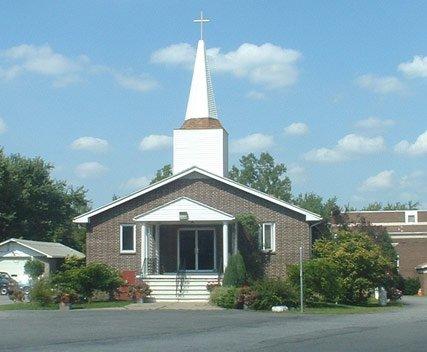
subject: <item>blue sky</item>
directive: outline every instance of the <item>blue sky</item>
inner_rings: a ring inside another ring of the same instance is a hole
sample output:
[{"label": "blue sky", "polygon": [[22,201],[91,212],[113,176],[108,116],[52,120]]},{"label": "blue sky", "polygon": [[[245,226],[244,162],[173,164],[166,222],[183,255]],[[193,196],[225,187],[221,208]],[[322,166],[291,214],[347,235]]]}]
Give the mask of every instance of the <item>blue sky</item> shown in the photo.
[{"label": "blue sky", "polygon": [[372,201],[419,201],[427,208],[427,43],[424,30],[427,7],[426,2],[327,2],[240,1],[117,1],[75,1],[3,2],[0,47],[0,144],[7,153],[20,153],[27,156],[40,156],[55,165],[54,177],[87,187],[94,206],[110,201],[113,194],[124,195],[146,184],[161,166],[171,161],[170,135],[183,122],[191,78],[191,63],[200,29],[192,21],[202,9],[210,21],[205,32],[219,117],[229,133],[231,143],[230,166],[244,153],[266,150],[288,166],[295,193],[313,191],[326,197],[337,195],[340,203],[359,207]]}]

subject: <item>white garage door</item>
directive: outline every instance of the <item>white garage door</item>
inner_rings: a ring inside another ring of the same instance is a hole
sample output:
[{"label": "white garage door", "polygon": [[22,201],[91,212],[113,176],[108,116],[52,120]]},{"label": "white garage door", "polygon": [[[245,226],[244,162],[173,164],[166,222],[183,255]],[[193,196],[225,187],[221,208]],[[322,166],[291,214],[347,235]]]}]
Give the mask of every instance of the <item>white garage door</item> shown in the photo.
[{"label": "white garage door", "polygon": [[0,272],[7,272],[10,276],[21,284],[27,284],[29,279],[29,277],[25,274],[24,267],[27,260],[26,258],[19,259],[15,258],[9,258],[7,259],[3,258],[1,259],[0,260]]}]

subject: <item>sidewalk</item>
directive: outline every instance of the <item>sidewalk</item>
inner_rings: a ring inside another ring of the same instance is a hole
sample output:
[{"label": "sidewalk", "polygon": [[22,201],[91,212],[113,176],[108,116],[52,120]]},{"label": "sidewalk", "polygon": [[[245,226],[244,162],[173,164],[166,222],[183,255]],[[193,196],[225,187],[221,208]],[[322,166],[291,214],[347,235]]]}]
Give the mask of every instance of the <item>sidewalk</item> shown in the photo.
[{"label": "sidewalk", "polygon": [[191,311],[197,310],[206,311],[223,310],[223,308],[218,307],[214,306],[207,302],[156,302],[152,303],[134,303],[124,307],[124,309],[133,310],[193,310]]}]

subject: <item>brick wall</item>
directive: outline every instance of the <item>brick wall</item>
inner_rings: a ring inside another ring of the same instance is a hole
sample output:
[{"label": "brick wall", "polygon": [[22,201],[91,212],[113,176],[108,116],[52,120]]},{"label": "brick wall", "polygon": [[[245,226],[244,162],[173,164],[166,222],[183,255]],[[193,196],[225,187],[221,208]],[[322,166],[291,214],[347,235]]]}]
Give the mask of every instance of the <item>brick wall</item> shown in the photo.
[{"label": "brick wall", "polygon": [[399,255],[400,261],[400,266],[399,270],[401,274],[405,277],[415,276],[416,274],[415,267],[423,263],[427,262],[427,238],[419,238],[397,239],[392,239],[392,243],[399,243],[395,248]]},{"label": "brick wall", "polygon": [[215,180],[204,178],[189,178],[177,180],[146,194],[110,209],[91,218],[88,226],[87,243],[87,262],[99,261],[104,262],[121,270],[138,270],[141,266],[141,226],[137,225],[137,250],[135,254],[120,254],[119,241],[119,232],[120,224],[133,222],[134,217],[182,196],[188,197],[233,215],[245,212],[254,213],[260,222],[276,222],[276,253],[271,255],[266,271],[270,277],[286,275],[286,265],[298,262],[300,244],[304,249],[305,257],[308,258],[311,248],[311,242],[309,230],[309,226],[305,221],[305,216],[262,199]]}]

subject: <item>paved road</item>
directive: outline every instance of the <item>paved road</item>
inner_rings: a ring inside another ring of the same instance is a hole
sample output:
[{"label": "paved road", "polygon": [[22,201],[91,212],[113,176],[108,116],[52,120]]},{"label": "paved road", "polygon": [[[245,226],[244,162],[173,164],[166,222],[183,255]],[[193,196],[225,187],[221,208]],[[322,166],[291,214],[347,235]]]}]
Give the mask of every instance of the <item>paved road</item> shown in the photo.
[{"label": "paved road", "polygon": [[427,298],[414,298],[407,298],[408,306],[395,312],[364,315],[306,316],[238,311],[115,311],[101,310],[73,311],[64,313],[57,311],[30,311],[0,312],[0,351],[166,351],[339,351],[398,351],[413,352],[426,351],[427,341]]},{"label": "paved road", "polygon": [[13,303],[9,298],[7,295],[0,295],[0,305]]}]

